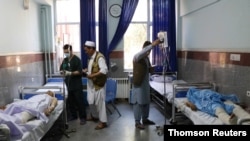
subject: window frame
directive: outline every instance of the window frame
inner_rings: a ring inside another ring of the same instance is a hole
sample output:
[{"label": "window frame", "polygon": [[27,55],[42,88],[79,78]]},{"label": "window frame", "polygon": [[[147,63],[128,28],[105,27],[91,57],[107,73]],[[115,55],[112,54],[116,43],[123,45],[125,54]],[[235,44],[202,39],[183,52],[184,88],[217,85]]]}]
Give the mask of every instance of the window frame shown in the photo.
[{"label": "window frame", "polygon": [[[147,20],[145,21],[140,21],[136,20],[134,22],[132,18],[130,25],[131,24],[146,24],[147,26],[147,39],[145,39],[151,41],[152,37],[152,0],[147,0]],[[124,72],[132,72],[133,68],[132,66],[132,68],[128,68],[128,66],[126,66],[126,62],[129,60],[124,59],[124,63],[123,68]],[[124,56],[126,59],[125,55],[126,57],[126,51],[125,53],[126,48],[125,50],[126,47],[124,45]],[[152,51],[150,54],[150,60],[152,60]],[[141,46],[138,47],[141,49],[143,43],[142,41]],[[124,35],[124,39],[125,37],[127,35]],[[136,53],[135,51],[134,55]],[[132,61],[129,62],[132,63]],[[139,2],[138,4],[140,4]],[[125,39],[124,40],[125,42]]]}]

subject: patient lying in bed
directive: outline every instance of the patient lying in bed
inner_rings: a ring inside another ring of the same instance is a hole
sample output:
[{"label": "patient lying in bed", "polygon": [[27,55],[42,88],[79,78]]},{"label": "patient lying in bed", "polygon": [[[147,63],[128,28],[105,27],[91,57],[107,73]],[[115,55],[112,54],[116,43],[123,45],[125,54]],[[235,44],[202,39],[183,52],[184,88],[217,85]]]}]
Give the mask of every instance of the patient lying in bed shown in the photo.
[{"label": "patient lying in bed", "polygon": [[54,93],[51,91],[47,91],[46,94],[38,94],[28,99],[20,100],[7,105],[5,107],[1,107],[0,114],[0,124],[7,124],[11,131],[12,136],[13,135],[19,135],[26,131],[30,127],[25,126],[25,123],[30,120],[34,118],[37,118],[47,123],[48,119],[49,118],[47,118],[57,105],[57,100],[54,96]]},{"label": "patient lying in bed", "polygon": [[220,120],[226,124],[235,124],[237,123],[237,119],[241,119],[250,118],[250,114],[246,112],[243,108],[236,104],[240,102],[237,96],[233,94],[229,95],[220,94],[211,90],[205,89],[201,90],[193,88],[190,88],[187,93],[187,97],[188,101],[186,104],[188,106],[193,110],[199,110],[207,113],[213,116],[217,116]]}]

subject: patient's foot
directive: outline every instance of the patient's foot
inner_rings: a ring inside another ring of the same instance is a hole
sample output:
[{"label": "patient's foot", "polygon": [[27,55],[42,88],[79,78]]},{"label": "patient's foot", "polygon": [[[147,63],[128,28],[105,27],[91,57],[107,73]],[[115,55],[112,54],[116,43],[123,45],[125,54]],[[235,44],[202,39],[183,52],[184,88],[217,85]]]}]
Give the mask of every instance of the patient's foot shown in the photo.
[{"label": "patient's foot", "polygon": [[191,110],[196,111],[197,111],[197,107],[192,103],[188,101],[184,104],[187,104],[185,105],[191,108]]},{"label": "patient's foot", "polygon": [[235,114],[231,114],[230,117],[229,121],[230,125],[234,125],[237,124],[237,118]]}]

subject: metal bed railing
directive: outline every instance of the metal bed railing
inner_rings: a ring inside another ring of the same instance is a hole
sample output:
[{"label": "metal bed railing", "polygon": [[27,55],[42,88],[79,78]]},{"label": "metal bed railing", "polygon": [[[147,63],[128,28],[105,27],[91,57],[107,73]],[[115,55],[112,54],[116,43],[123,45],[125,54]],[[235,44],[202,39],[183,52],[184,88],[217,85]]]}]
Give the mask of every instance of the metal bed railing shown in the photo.
[{"label": "metal bed railing", "polygon": [[[25,93],[30,94],[41,94],[45,92],[43,91],[36,91],[39,90],[43,89],[52,90],[56,94],[60,94],[62,95],[63,105],[63,114],[62,118],[63,122],[63,131],[62,131],[65,136],[69,138],[69,135],[66,133],[67,127],[68,129],[67,118],[66,101],[67,97],[66,92],[67,88],[65,82],[64,84],[65,77],[63,75],[59,74],[46,74],[46,83],[48,83],[50,79],[58,79],[58,82],[62,82],[62,87],[58,86],[25,86],[21,86],[19,87],[19,91],[20,99],[23,99],[25,94]],[[30,91],[27,90],[29,89]],[[54,81],[55,82],[54,80],[52,82]]]},{"label": "metal bed railing", "polygon": [[18,90],[19,90],[19,93],[20,99],[24,99],[25,94],[43,94],[46,92],[44,91],[36,91],[39,90],[43,90],[41,89],[47,90],[51,90],[56,94],[60,94],[64,97],[65,97],[63,88],[62,88],[58,86],[20,86]]},{"label": "metal bed railing", "polygon": [[64,111],[63,118],[65,125],[64,123],[63,133],[68,139],[70,136],[69,137],[69,133],[77,131],[74,129],[69,130],[71,131],[66,131],[68,128],[67,117],[66,102],[66,97],[67,99],[66,93],[67,87],[65,81],[65,75],[62,75],[59,71],[58,73],[50,74],[46,74],[46,81],[47,83],[51,81],[49,80],[53,80],[55,83],[55,81],[57,82],[61,82],[62,80],[63,84],[63,92],[65,99],[64,97],[64,102],[63,107],[64,105]]},{"label": "metal bed railing", "polygon": [[243,119],[238,119],[237,121],[237,125],[242,125],[246,122],[250,123],[250,119],[248,118],[241,118]]},{"label": "metal bed railing", "polygon": [[210,89],[215,90],[216,88],[216,87],[215,83],[209,82],[201,82],[199,83],[177,83],[173,85],[173,91],[172,106],[172,116],[170,120],[169,121],[174,124],[176,123],[176,112],[175,110],[176,106],[174,102],[176,97],[176,94],[179,92],[183,91],[187,91],[190,89],[188,88],[194,87],[198,89]]},{"label": "metal bed railing", "polygon": [[47,83],[49,79],[54,79],[55,78],[56,79],[61,78],[59,79],[63,79],[66,77],[62,75],[63,74],[57,73],[55,74],[48,74],[44,75],[46,76],[46,81]]}]

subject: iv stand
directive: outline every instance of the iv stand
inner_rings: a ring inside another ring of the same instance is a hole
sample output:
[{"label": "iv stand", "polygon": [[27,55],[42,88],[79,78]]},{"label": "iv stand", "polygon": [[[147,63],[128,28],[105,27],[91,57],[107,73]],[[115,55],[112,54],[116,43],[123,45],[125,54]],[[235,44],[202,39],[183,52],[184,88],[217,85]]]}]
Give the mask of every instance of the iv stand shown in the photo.
[{"label": "iv stand", "polygon": [[162,45],[163,47],[162,46],[163,58],[163,75],[164,89],[163,87],[164,91],[163,97],[164,103],[164,117],[165,115],[164,122],[165,120],[164,125],[166,125],[166,119],[167,121],[166,117],[167,113],[166,112],[166,99],[167,101],[166,96],[166,74],[168,62],[169,62],[168,57],[168,53],[167,48],[169,47],[164,47],[164,45]]},{"label": "iv stand", "polygon": [[[69,131],[66,130],[68,129],[67,116],[66,101],[66,96],[65,92],[66,94],[65,89],[66,89],[65,82],[66,78],[65,80],[65,76],[66,75],[62,74],[58,76],[62,77],[63,81],[63,111],[64,109],[62,117],[63,123],[63,128],[60,128],[60,131],[68,138],[70,138],[69,133],[76,132],[76,129],[72,129]],[[57,76],[56,74],[55,76]],[[52,78],[52,75],[51,76]]]},{"label": "iv stand", "polygon": [[68,132],[66,132],[67,128],[68,128],[67,117],[66,100],[65,89],[65,75],[61,75],[63,76],[63,97],[64,101],[63,108],[65,111],[63,113],[63,133],[67,138],[71,137],[68,135]]},{"label": "iv stand", "polygon": [[[166,119],[167,121],[166,115],[167,117],[166,108],[166,79],[165,81],[166,77],[165,79],[167,68],[168,63],[167,65],[168,58],[167,53],[167,47],[162,47],[163,55],[163,73],[164,89],[163,99],[164,103],[164,126],[163,124],[163,126],[156,126],[157,134],[160,136],[164,134],[164,127],[165,124],[166,126]],[[161,45],[163,46],[162,43]]]},{"label": "iv stand", "polygon": [[66,77],[64,73],[63,76],[63,81],[64,79],[63,84],[63,88],[64,102],[64,106],[63,104],[64,108],[65,111],[63,116],[64,120],[64,129],[63,127],[64,132],[63,132],[66,137],[69,138],[70,138],[69,133],[76,132],[76,129],[72,129],[67,131],[68,127],[67,119],[67,115],[66,102],[65,88],[67,87],[65,87],[66,83],[65,85]]}]

